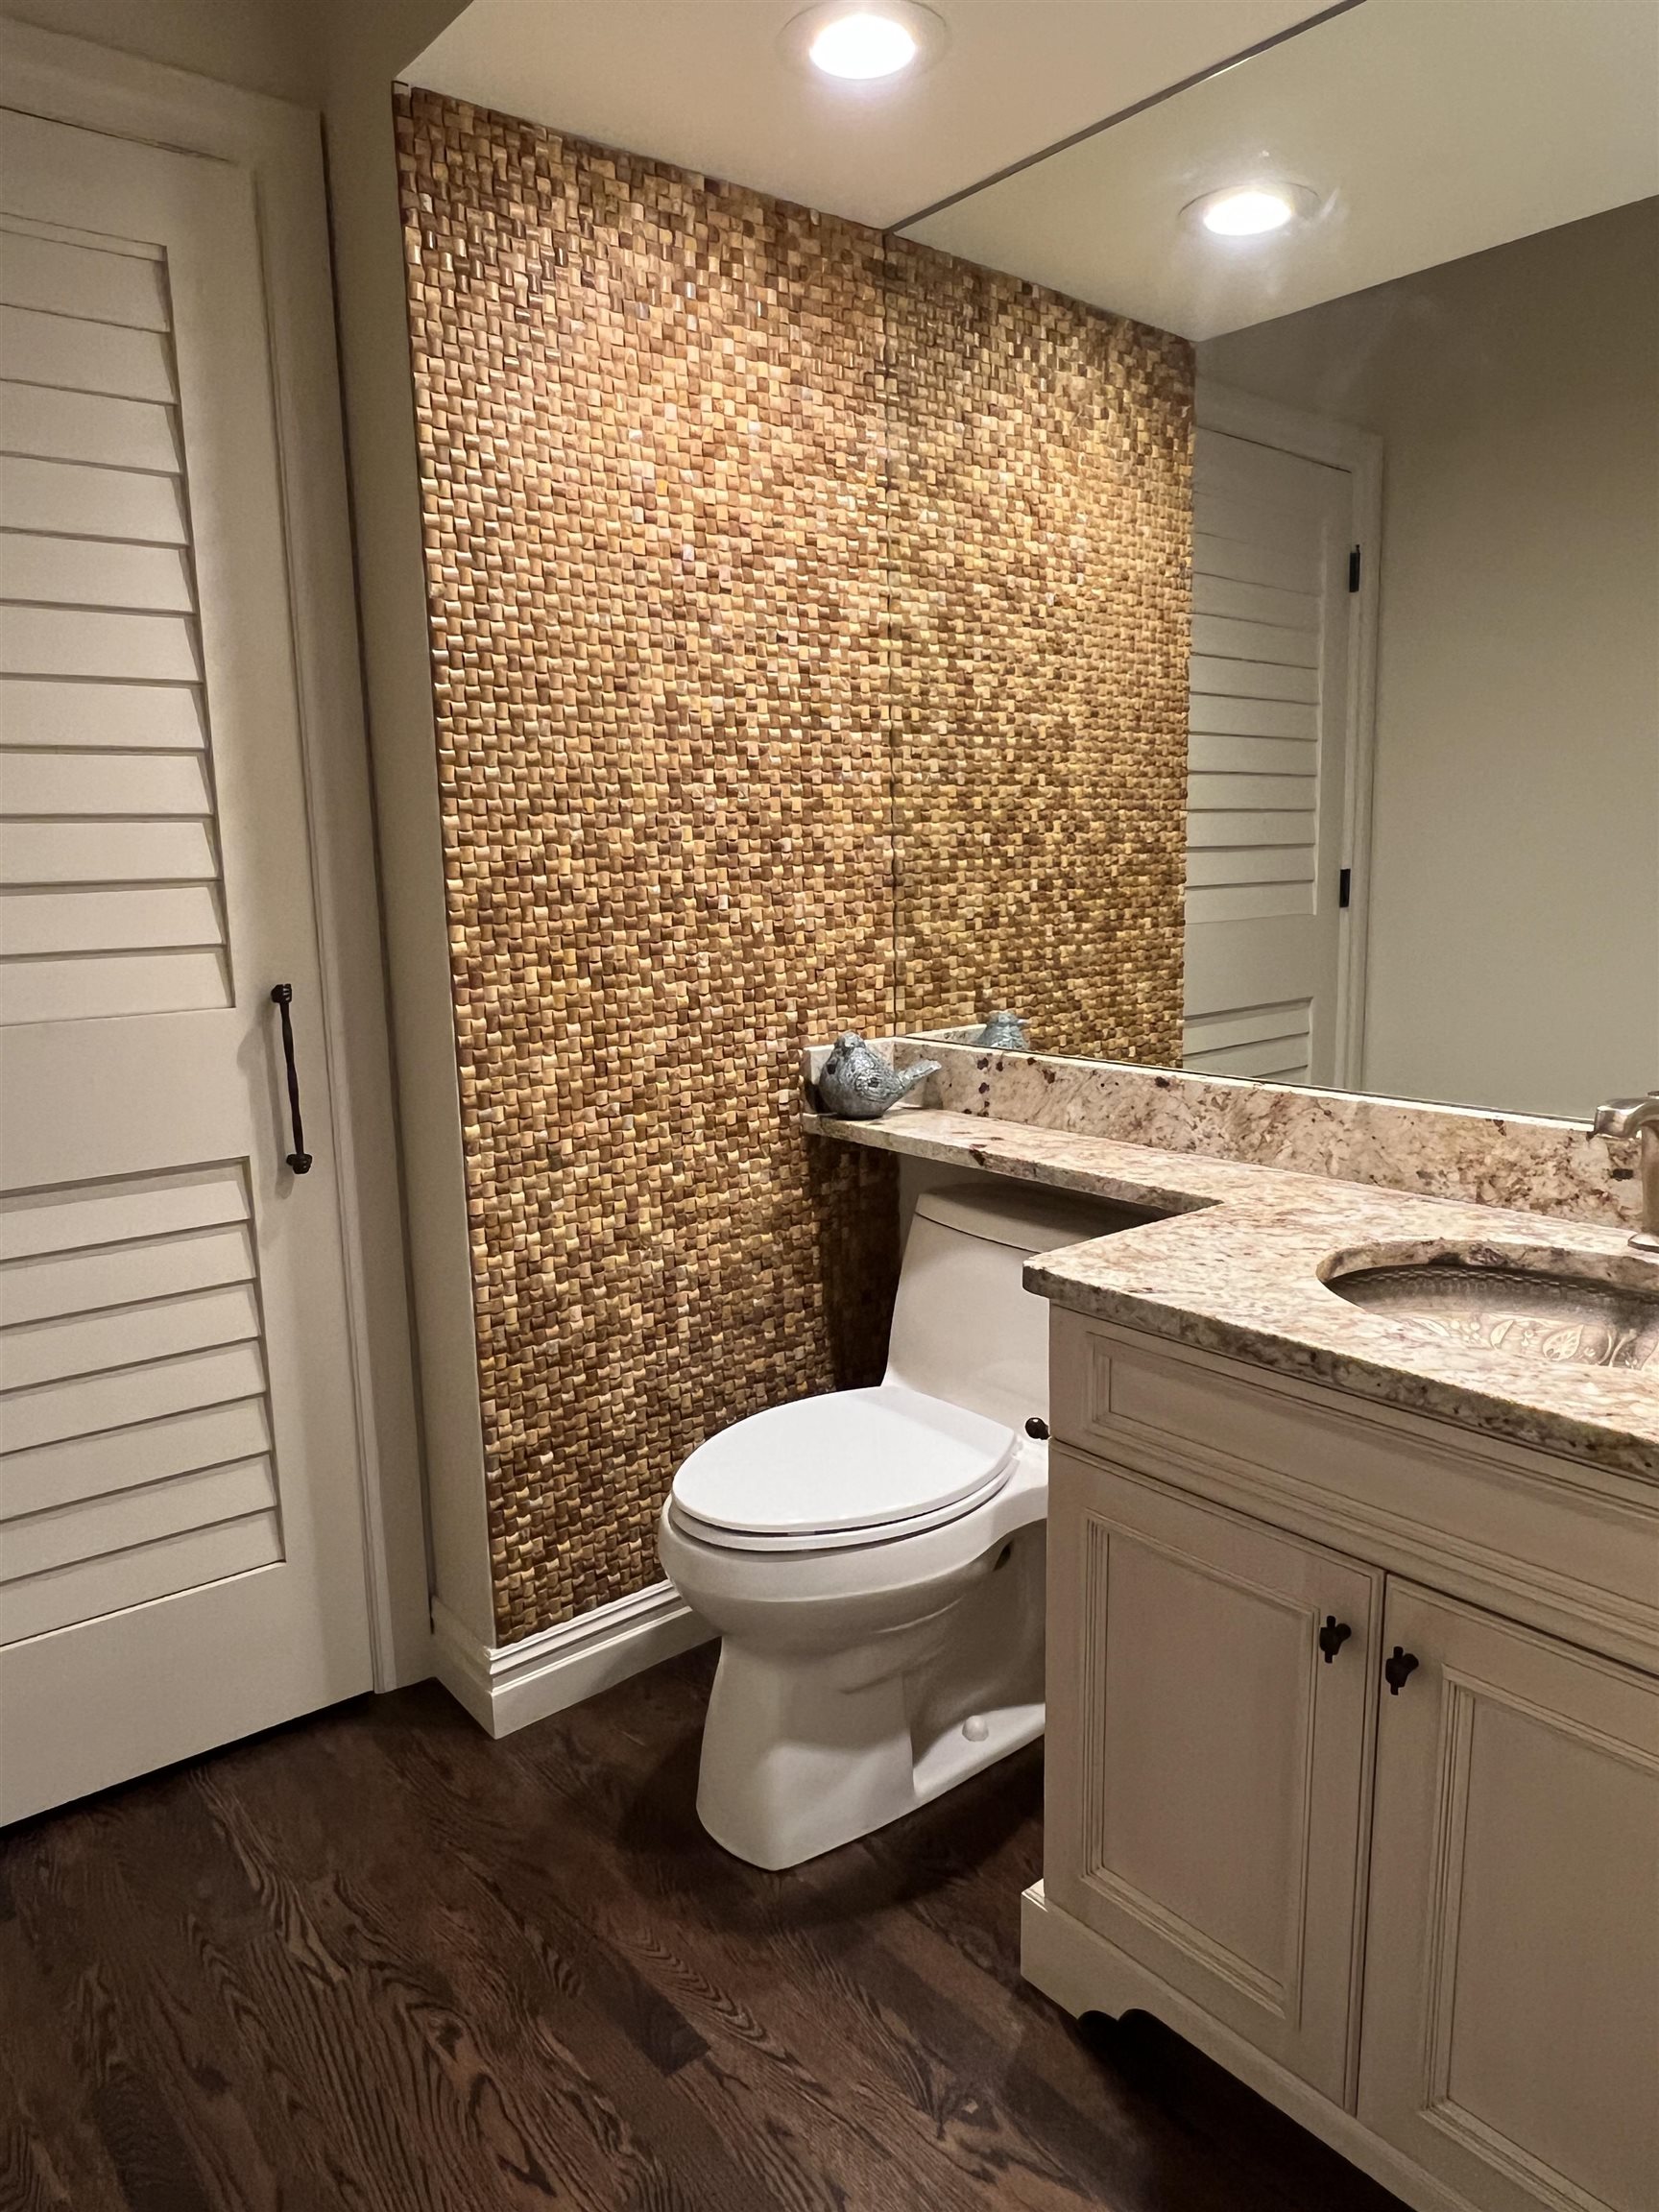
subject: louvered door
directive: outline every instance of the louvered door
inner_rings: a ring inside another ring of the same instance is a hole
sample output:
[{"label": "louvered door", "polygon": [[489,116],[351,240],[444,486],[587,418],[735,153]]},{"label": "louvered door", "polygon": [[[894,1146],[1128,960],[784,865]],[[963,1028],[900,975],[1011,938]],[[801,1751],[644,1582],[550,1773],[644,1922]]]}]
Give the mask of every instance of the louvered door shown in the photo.
[{"label": "louvered door", "polygon": [[1193,596],[1190,755],[1184,1065],[1199,1072],[1324,1084],[1337,1081],[1337,984],[1348,685],[1348,565],[1354,508],[1350,473],[1211,429],[1195,437]]},{"label": "louvered door", "polygon": [[[15,114],[0,116],[0,1816],[17,1816],[366,1688],[370,1680],[355,1412],[349,1363],[276,456],[254,208],[247,177],[221,164]],[[290,1174],[274,982],[291,983],[313,1172]]]}]

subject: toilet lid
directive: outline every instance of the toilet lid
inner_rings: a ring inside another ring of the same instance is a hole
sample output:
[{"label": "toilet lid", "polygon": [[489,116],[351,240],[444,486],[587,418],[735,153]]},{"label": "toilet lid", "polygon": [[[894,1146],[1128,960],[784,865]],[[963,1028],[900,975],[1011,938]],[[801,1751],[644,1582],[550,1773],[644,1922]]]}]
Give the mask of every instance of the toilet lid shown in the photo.
[{"label": "toilet lid", "polygon": [[977,1503],[1012,1471],[1018,1439],[1000,1423],[924,1394],[892,1384],[810,1398],[760,1412],[722,1431],[694,1451],[676,1475],[671,1493],[675,1507],[707,1527],[752,1537],[790,1540],[945,1517],[950,1507]]}]

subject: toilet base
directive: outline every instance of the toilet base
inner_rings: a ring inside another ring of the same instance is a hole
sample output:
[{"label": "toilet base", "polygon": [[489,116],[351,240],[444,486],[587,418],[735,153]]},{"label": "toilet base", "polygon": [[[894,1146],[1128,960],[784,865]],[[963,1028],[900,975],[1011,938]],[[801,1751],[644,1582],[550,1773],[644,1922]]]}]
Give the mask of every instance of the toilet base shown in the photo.
[{"label": "toilet base", "polygon": [[720,1845],[753,1865],[776,1871],[800,1863],[903,1816],[1036,1739],[1043,1731],[1043,1528],[1040,1523],[1010,1544],[1006,1565],[940,1615],[839,1653],[763,1650],[726,1636],[705,1723],[697,1808],[702,1824]]}]

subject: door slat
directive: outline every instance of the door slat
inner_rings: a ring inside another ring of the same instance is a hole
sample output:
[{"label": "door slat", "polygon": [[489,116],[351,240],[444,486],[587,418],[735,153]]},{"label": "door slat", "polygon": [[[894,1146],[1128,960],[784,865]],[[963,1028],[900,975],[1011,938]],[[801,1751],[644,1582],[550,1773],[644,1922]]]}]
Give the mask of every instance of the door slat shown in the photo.
[{"label": "door slat", "polygon": [[1318,699],[1318,674],[1315,668],[1267,661],[1215,657],[1196,650],[1190,662],[1190,681],[1193,694],[1217,696],[1225,700],[1262,700],[1315,706]]},{"label": "door slat", "polygon": [[1316,668],[1318,658],[1317,635],[1303,630],[1194,613],[1191,626],[1192,652],[1200,656],[1305,668],[1311,672]]},{"label": "door slat", "polygon": [[0,1407],[0,1427],[10,1450],[21,1451],[201,1407],[262,1394],[265,1388],[264,1365],[258,1346],[251,1340],[211,1348],[144,1367],[126,1367],[109,1374],[78,1378],[14,1393]]},{"label": "door slat", "polygon": [[91,884],[128,882],[175,883],[217,880],[218,867],[210,828],[203,821],[31,821],[0,824],[0,884],[26,886],[75,882]]},{"label": "door slat", "polygon": [[1231,810],[1189,814],[1189,844],[1198,848],[1238,846],[1312,846],[1314,820],[1308,812]]},{"label": "door slat", "polygon": [[192,684],[202,676],[194,621],[186,614],[123,613],[13,605],[0,607],[0,672],[31,676],[92,677]]},{"label": "door slat", "polygon": [[190,540],[182,488],[177,477],[34,457],[0,454],[0,514],[12,529],[47,531],[77,537],[183,546]]},{"label": "door slat", "polygon": [[183,549],[0,529],[0,599],[122,611],[191,613],[195,607],[191,581]]},{"label": "door slat", "polygon": [[0,1456],[0,1519],[43,1510],[238,1459],[269,1455],[272,1442],[268,1410],[262,1398],[250,1397]]},{"label": "door slat", "polygon": [[198,949],[220,946],[226,941],[222,916],[213,887],[200,883],[116,890],[0,891],[0,956],[126,951],[149,949]]},{"label": "door slat", "polygon": [[252,1245],[246,1223],[231,1223],[160,1239],[136,1239],[118,1246],[68,1254],[49,1254],[0,1265],[0,1327],[50,1320],[253,1280]]},{"label": "door slat", "polygon": [[175,410],[163,403],[69,392],[0,378],[0,448],[12,454],[177,476],[183,470]]},{"label": "door slat", "polygon": [[276,1498],[270,1460],[255,1458],[185,1474],[160,1482],[59,1507],[0,1525],[0,1585],[275,1507]]},{"label": "door slat", "polygon": [[161,402],[173,402],[177,397],[168,342],[160,331],[139,329],[0,304],[0,356],[10,375],[18,381]]},{"label": "door slat", "polygon": [[205,738],[200,689],[186,685],[128,684],[112,681],[37,680],[13,677],[0,679],[0,745],[10,749],[145,750],[202,751]]},{"label": "door slat", "polygon": [[112,1310],[15,1326],[0,1332],[0,1390],[12,1390],[90,1375],[101,1375],[216,1346],[256,1338],[261,1331],[257,1304],[252,1286],[245,1282]]},{"label": "door slat", "polygon": [[220,950],[188,948],[140,952],[128,951],[0,961],[0,1026],[54,1021],[91,1020],[223,1008],[231,1002],[229,969]]},{"label": "door slat", "polygon": [[283,1556],[277,1516],[270,1511],[195,1530],[0,1587],[0,1645],[14,1643],[277,1562]]},{"label": "door slat", "polygon": [[83,247],[0,224],[0,299],[5,304],[159,332],[170,326],[162,263],[156,257]]}]

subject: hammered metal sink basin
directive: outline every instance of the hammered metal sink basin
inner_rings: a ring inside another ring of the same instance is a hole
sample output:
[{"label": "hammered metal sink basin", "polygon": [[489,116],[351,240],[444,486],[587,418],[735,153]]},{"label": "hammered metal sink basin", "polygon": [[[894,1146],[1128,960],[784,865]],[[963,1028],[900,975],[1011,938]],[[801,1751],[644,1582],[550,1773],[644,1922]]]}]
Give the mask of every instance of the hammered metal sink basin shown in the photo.
[{"label": "hammered metal sink basin", "polygon": [[1559,1364],[1625,1370],[1659,1369],[1659,1268],[1639,1261],[1590,1261],[1583,1275],[1567,1271],[1572,1256],[1502,1247],[1482,1247],[1421,1257],[1411,1250],[1390,1255],[1385,1249],[1338,1258],[1323,1276],[1329,1289],[1357,1307],[1466,1347]]}]

